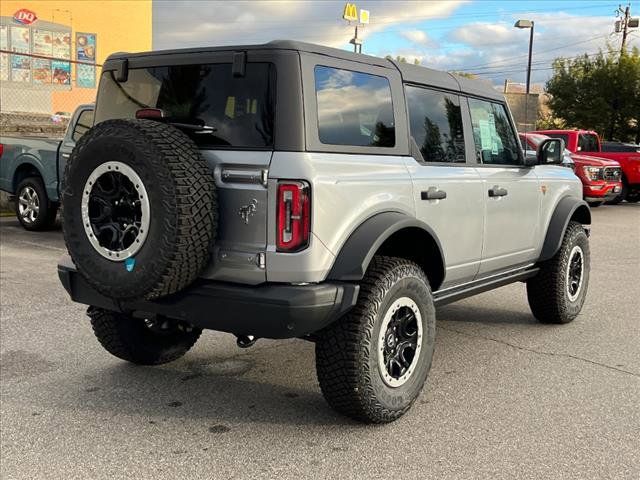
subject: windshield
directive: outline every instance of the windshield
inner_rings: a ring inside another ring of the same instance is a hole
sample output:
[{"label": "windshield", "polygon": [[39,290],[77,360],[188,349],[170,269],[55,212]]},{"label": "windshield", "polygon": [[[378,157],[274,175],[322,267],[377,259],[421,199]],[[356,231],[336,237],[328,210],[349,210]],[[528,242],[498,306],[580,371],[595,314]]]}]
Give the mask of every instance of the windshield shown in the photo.
[{"label": "windshield", "polygon": [[124,118],[134,118],[140,109],[159,109],[168,123],[179,124],[183,127],[196,126],[205,128],[181,128],[201,147],[268,148],[273,145],[275,70],[270,63],[247,63],[245,76],[233,76],[231,63],[154,67],[129,70],[127,82],[117,82],[112,71],[105,72],[101,79],[96,110],[96,123],[109,119]]}]

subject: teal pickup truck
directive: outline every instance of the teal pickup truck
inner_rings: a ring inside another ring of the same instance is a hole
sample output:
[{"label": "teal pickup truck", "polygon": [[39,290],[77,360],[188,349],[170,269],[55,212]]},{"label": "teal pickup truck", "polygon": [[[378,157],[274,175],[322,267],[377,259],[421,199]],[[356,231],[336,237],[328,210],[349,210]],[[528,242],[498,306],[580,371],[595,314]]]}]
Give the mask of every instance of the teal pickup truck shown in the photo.
[{"label": "teal pickup truck", "polygon": [[7,192],[14,198],[16,216],[23,227],[28,230],[44,230],[54,225],[59,206],[60,190],[66,162],[77,141],[93,124],[94,104],[79,105],[73,115],[62,140],[37,137],[22,137],[0,136],[0,190]]}]

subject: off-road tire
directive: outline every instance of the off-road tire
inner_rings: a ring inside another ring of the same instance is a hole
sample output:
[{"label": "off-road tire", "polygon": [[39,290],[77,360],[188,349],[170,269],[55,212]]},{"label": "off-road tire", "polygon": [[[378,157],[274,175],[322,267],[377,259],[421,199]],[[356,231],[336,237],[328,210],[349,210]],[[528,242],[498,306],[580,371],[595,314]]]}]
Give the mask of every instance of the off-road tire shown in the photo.
[{"label": "off-road tire", "polygon": [[[526,282],[528,302],[534,316],[542,323],[563,324],[571,322],[580,312],[585,300],[588,288],[590,264],[590,255],[589,242],[583,226],[579,222],[571,221],[567,227],[559,250],[554,257],[540,264],[540,272]],[[584,266],[582,281],[577,297],[573,300],[569,297],[567,283],[567,272],[572,251],[577,245],[582,250]]]},{"label": "off-road tire", "polygon": [[191,349],[198,339],[202,330],[173,322],[167,332],[159,332],[152,329],[147,326],[144,319],[131,317],[127,315],[94,307],[90,307],[87,312],[95,335],[103,347],[111,354],[123,360],[140,365],[159,365],[173,361],[181,357]]},{"label": "off-road tire", "polygon": [[[435,310],[428,280],[422,269],[416,263],[400,258],[378,256],[373,259],[361,284],[358,302],[348,314],[320,332],[316,341],[316,365],[318,381],[322,392],[329,405],[337,411],[356,420],[368,423],[386,423],[396,420],[408,411],[422,389],[430,369],[433,354],[435,334]],[[422,345],[414,371],[402,386],[390,387],[384,382],[378,366],[378,338],[383,319],[388,307],[399,297],[410,297],[418,306],[422,320]]]},{"label": "off-road tire", "polygon": [[[42,231],[50,229],[55,225],[58,209],[58,205],[50,201],[46,192],[42,179],[39,177],[28,177],[22,180],[17,187],[15,197],[14,197],[16,217],[25,230],[34,231]],[[32,188],[38,197],[39,203],[39,213],[33,222],[28,222],[21,216],[19,207],[20,197],[23,190],[28,187]]]},{"label": "off-road tire", "polygon": [[[213,174],[193,141],[176,127],[149,120],[109,120],[97,124],[82,137],[73,151],[66,166],[63,199],[64,214],[62,223],[66,245],[78,271],[92,287],[107,297],[125,300],[158,298],[180,291],[195,280],[208,261],[217,229],[217,200]],[[146,238],[140,249],[135,255],[135,265],[132,271],[127,270],[122,261],[113,261],[102,256],[90,243],[82,221],[81,202],[86,181],[97,167],[109,161],[122,162],[132,168],[140,178],[147,192],[150,214],[150,224]]]}]

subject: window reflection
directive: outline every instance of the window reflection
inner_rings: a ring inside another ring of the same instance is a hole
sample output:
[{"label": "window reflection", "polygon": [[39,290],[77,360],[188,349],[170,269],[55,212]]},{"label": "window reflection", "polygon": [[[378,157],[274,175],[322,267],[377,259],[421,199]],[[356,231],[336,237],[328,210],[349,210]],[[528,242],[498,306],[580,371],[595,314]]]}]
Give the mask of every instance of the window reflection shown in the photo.
[{"label": "window reflection", "polygon": [[393,147],[395,143],[395,132],[390,84],[385,77],[317,65],[315,69],[315,82],[318,111],[318,132],[320,141],[326,144],[387,147]]},{"label": "window reflection", "polygon": [[466,160],[461,111],[458,96],[422,88],[407,86],[406,91],[407,100],[409,108],[410,131],[426,162],[464,163]]}]

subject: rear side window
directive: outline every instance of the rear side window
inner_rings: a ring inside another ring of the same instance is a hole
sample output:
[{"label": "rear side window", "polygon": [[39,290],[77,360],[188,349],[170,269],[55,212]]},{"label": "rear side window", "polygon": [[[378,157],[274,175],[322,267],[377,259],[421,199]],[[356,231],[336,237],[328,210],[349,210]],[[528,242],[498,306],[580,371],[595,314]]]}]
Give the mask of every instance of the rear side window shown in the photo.
[{"label": "rear side window", "polygon": [[212,126],[212,131],[193,132],[184,130],[200,147],[218,148],[222,147],[245,148],[267,148],[273,145],[275,69],[270,63],[247,63],[245,76],[233,77],[231,63],[154,67],[129,70],[127,82],[116,82],[112,71],[104,73],[101,81],[96,114],[96,122],[117,118],[135,118],[137,110],[145,108],[161,109],[165,116],[178,123]]},{"label": "rear side window", "polygon": [[578,150],[585,152],[594,152],[598,151],[598,140],[596,135],[592,134],[580,134],[578,140]]},{"label": "rear side window", "polygon": [[395,130],[390,82],[386,77],[359,72],[323,66],[316,66],[314,71],[318,116],[318,132],[320,141],[324,144],[381,147],[395,147]]},{"label": "rear side window", "polygon": [[418,87],[406,86],[406,94],[409,112],[410,131],[426,162],[464,163],[466,161],[464,139],[459,97],[454,95]]},{"label": "rear side window", "polygon": [[93,110],[83,110],[78,117],[77,121],[72,134],[72,141],[77,142],[93,125],[93,120],[94,114]]},{"label": "rear side window", "polygon": [[476,154],[478,163],[485,164],[508,165],[520,165],[519,151],[520,147],[509,119],[505,106],[497,103],[470,98],[468,99],[471,116]]}]

